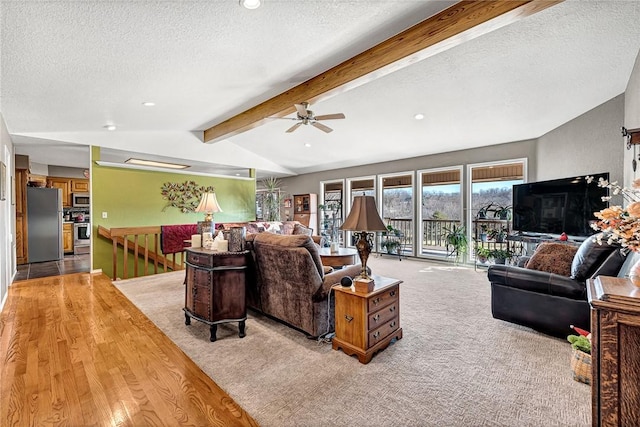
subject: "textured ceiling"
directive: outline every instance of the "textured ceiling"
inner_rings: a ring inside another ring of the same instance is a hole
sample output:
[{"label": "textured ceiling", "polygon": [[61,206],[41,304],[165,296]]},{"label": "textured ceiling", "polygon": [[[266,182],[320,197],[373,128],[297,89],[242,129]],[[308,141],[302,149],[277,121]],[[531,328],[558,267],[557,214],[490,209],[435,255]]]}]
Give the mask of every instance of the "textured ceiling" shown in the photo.
[{"label": "textured ceiling", "polygon": [[[194,163],[193,170],[245,175],[248,168],[257,168],[259,176],[297,174],[538,137],[623,92],[640,47],[640,3],[628,1],[567,1],[527,18],[312,106],[316,114],[344,112],[346,120],[324,122],[336,130],[328,135],[307,125],[288,135],[284,131],[293,123],[279,119],[219,143],[203,144],[201,131],[312,77],[453,4],[433,1],[266,1],[262,7],[252,11],[241,8],[236,0],[200,1],[135,1],[121,2],[89,1],[4,1],[0,3],[2,23],[0,108],[19,153],[29,154],[38,163],[86,167],[89,157],[79,158],[83,165],[70,164],[79,156],[61,155],[64,144],[103,146],[110,161],[124,161],[132,152],[160,159],[166,157]],[[118,126],[113,133],[102,128],[108,122]],[[413,120],[414,113],[424,113],[423,121]],[[156,107],[142,107],[144,101],[155,101]]]}]

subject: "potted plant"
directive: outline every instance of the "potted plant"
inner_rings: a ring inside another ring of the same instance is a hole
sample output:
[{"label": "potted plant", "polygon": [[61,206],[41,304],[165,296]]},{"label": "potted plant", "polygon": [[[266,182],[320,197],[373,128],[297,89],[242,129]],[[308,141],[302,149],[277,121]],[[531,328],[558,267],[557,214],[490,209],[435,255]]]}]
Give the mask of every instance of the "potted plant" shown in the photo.
[{"label": "potted plant", "polygon": [[479,235],[481,242],[486,242],[488,238],[488,236],[489,226],[486,224],[480,224],[480,231]]},{"label": "potted plant", "polygon": [[468,242],[465,226],[453,224],[451,227],[443,227],[444,232],[443,237],[445,241],[447,251],[451,250],[448,256],[455,255],[457,261],[462,255],[467,254]]},{"label": "potted plant", "polygon": [[496,241],[496,243],[501,243],[505,241],[507,234],[507,228],[503,227],[499,229],[493,229],[488,232],[488,238],[492,239]]},{"label": "potted plant", "polygon": [[484,263],[488,260],[491,254],[491,250],[486,247],[480,246],[476,248],[476,255],[477,259],[479,262]]},{"label": "potted plant", "polygon": [[400,230],[396,229],[391,225],[387,225],[387,231],[382,233],[384,237],[380,244],[382,250],[383,248],[387,253],[392,254],[397,254],[400,246]]},{"label": "potted plant", "polygon": [[490,258],[494,259],[495,263],[498,264],[505,264],[507,259],[509,259],[513,256],[512,252],[507,249],[505,249],[495,248],[490,251]]},{"label": "potted plant", "polygon": [[510,205],[504,206],[497,205],[493,211],[495,219],[496,218],[503,220],[507,220],[511,219],[511,211],[512,207]]},{"label": "potted plant", "polygon": [[493,211],[493,207],[496,206],[492,203],[488,203],[490,204],[480,207],[476,215],[477,220],[478,219],[486,219],[489,212]]}]

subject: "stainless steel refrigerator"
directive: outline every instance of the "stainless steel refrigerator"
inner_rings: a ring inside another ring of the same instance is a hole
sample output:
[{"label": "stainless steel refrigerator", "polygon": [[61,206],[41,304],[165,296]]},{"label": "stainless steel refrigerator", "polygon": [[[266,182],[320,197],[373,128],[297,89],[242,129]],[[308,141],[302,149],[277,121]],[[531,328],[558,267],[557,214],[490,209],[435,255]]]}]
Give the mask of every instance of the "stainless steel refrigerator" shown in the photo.
[{"label": "stainless steel refrigerator", "polygon": [[27,187],[27,221],[28,243],[28,259],[30,263],[48,261],[59,260],[64,258],[62,236],[63,222],[62,189]]}]

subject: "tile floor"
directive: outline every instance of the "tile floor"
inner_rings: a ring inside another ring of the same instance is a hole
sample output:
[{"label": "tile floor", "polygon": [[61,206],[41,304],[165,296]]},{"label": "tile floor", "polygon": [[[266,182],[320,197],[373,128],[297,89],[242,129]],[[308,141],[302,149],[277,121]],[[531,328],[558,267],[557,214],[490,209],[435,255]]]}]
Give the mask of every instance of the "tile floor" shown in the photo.
[{"label": "tile floor", "polygon": [[18,265],[15,281],[53,276],[90,271],[90,254],[76,255],[65,255],[63,260]]}]

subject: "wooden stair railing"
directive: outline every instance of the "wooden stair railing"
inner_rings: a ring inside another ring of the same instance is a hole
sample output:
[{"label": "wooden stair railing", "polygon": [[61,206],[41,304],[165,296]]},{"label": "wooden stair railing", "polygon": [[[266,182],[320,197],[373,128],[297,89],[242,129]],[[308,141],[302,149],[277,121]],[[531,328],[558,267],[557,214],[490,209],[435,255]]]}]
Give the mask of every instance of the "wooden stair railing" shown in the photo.
[{"label": "wooden stair railing", "polygon": [[[113,246],[112,261],[113,269],[112,280],[117,280],[118,252],[118,246],[123,247],[123,279],[128,279],[128,258],[129,252],[133,253],[134,261],[133,265],[134,269],[133,277],[139,277],[138,259],[142,256],[144,259],[144,276],[148,275],[149,271],[149,261],[153,262],[153,274],[158,274],[159,265],[163,268],[164,272],[184,269],[185,267],[183,254],[180,254],[179,262],[176,261],[178,253],[162,255],[159,248],[161,230],[161,226],[131,227],[114,228],[108,229],[102,226],[98,226],[98,234],[103,237],[112,241]],[[150,236],[153,240],[153,250],[149,250]],[[139,242],[141,236],[144,236],[144,243],[142,246]]]}]

